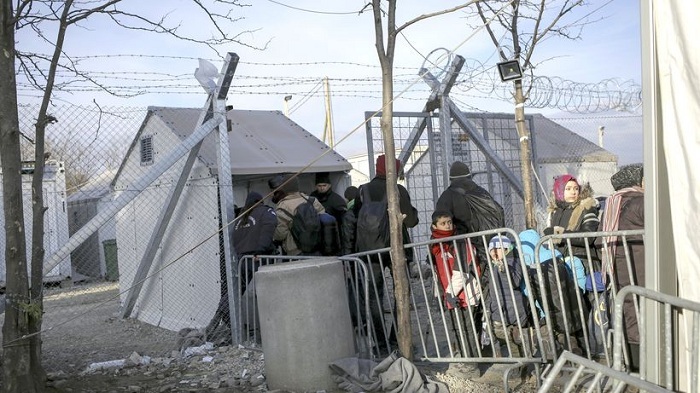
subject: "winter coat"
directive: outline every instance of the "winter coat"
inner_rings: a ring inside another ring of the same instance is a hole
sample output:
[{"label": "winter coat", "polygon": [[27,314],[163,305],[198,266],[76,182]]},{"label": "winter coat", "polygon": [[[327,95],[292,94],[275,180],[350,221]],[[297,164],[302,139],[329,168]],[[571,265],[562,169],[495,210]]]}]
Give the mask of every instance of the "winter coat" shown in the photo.
[{"label": "winter coat", "polygon": [[[402,231],[403,244],[410,243],[410,239],[407,228],[415,227],[418,223],[418,211],[411,203],[410,195],[403,185],[397,184],[399,200],[400,213],[406,215],[403,220]],[[370,182],[360,186],[360,190],[355,200],[353,208],[353,213],[355,217],[359,217],[359,212],[362,206],[362,189],[367,188],[369,192],[370,199],[373,201],[380,201],[386,196],[386,178],[377,174]],[[406,249],[406,258],[409,263],[412,259],[412,249]],[[371,250],[358,250],[353,244],[353,249],[358,252],[367,251]],[[355,228],[349,229],[354,232],[356,229],[356,224]]]},{"label": "winter coat", "polygon": [[[466,243],[458,241],[448,241],[444,242],[434,243],[431,247],[432,261],[436,270],[438,280],[442,288],[446,306],[450,309],[457,307],[464,308],[468,307],[470,303],[470,296],[472,305],[476,303],[480,294],[478,287],[480,282],[476,277],[481,275],[478,269],[478,264],[473,264],[476,256],[473,246],[469,249]],[[463,273],[474,279],[467,280],[464,284],[456,287],[452,286],[454,275]],[[455,232],[449,232],[433,229],[431,239],[438,239],[453,236]],[[455,246],[460,247],[465,247],[459,253],[455,250]],[[452,301],[453,294],[457,294],[456,299],[456,303]],[[461,269],[457,264],[462,263]],[[463,290],[465,286],[467,291]]]},{"label": "winter coat", "polygon": [[310,195],[318,200],[323,206],[326,213],[335,217],[339,227],[340,228],[342,224],[343,218],[347,210],[347,205],[345,200],[343,197],[329,189],[326,193],[321,193],[317,191],[312,192]]},{"label": "winter coat", "polygon": [[273,237],[278,221],[275,212],[271,207],[260,204],[252,209],[248,214],[241,217],[235,224],[232,234],[232,242],[234,250],[239,257],[245,255],[264,255],[273,253],[274,249],[273,241]]},{"label": "winter coat", "polygon": [[468,227],[471,220],[471,211],[466,202],[464,195],[457,191],[456,188],[462,188],[467,194],[476,193],[489,193],[469,178],[458,178],[452,180],[449,187],[440,195],[436,204],[435,211],[446,211],[451,213],[453,217],[452,219],[456,230],[457,235],[465,234],[474,232],[474,228]]},{"label": "winter coat", "polygon": [[507,326],[512,325],[526,326],[528,319],[528,314],[525,305],[521,288],[521,284],[523,281],[523,273],[520,261],[515,258],[510,254],[504,258],[508,268],[501,271],[495,266],[491,266],[492,270],[488,282],[488,296],[486,302],[486,307],[493,321],[500,322]]},{"label": "winter coat", "polygon": [[[597,200],[591,196],[592,190],[588,187],[584,186],[581,190],[579,201],[572,203],[557,201],[553,198],[548,209],[550,215],[549,226],[543,230],[544,235],[550,235],[554,234],[554,226],[564,227],[564,234],[574,233],[591,232],[597,232],[599,225],[599,205]],[[596,266],[601,261],[594,247],[595,237],[589,238],[577,238],[563,239],[558,247],[559,251],[566,256],[569,254],[567,240],[571,242],[571,250],[574,256],[578,257],[585,261],[589,260],[586,248],[586,243],[588,243],[592,261],[594,262],[594,269],[599,270]]]},{"label": "winter coat", "polygon": [[343,239],[343,222],[347,213],[347,205],[346,201],[343,197],[329,189],[327,192],[323,193],[316,191],[312,192],[310,195],[318,200],[323,206],[326,213],[333,216],[336,220],[341,249],[342,251]]},{"label": "winter coat", "polygon": [[341,255],[346,255],[351,254],[355,252],[356,233],[357,219],[354,210],[350,209],[345,213],[341,226],[340,230],[341,244]]},{"label": "winter coat", "polygon": [[[286,196],[277,203],[276,211],[278,220],[273,239],[281,243],[286,255],[300,255],[301,251],[294,241],[291,231],[291,225],[293,217],[291,217],[285,212],[295,213],[297,208],[301,203],[305,203],[309,197],[302,193],[298,192],[292,192]],[[314,198],[314,206],[317,212],[322,213],[326,213],[321,203]]]},{"label": "winter coat", "polygon": [[533,296],[542,312],[546,312],[544,308],[544,300],[546,296],[555,332],[564,333],[567,326],[570,333],[578,331],[584,326],[579,313],[576,293],[578,289],[569,272],[566,265],[563,261],[561,254],[558,250],[550,251],[544,245],[539,248],[539,260],[543,281],[543,286],[540,285],[535,264],[535,247],[541,238],[535,230],[530,229],[519,233],[522,249],[522,258],[529,268],[527,272],[532,288],[525,288],[524,292],[526,296]]},{"label": "winter coat", "polygon": [[[631,187],[622,189],[610,196],[605,204],[609,207],[605,212],[601,226],[601,231],[628,230],[644,229],[644,194],[642,189],[638,187]],[[618,237],[608,242],[608,246],[615,245],[615,251],[611,266],[605,269],[606,273],[612,274],[619,289],[632,283],[633,276],[635,285],[645,286],[645,259],[644,242],[642,236],[628,236],[627,240],[630,262],[633,272],[632,277],[627,264],[627,257],[622,239]],[[639,334],[636,314],[632,297],[627,296],[623,305],[623,311],[628,342],[639,344]],[[605,215],[612,215],[618,218],[616,228],[610,223],[615,221],[610,219]]]}]

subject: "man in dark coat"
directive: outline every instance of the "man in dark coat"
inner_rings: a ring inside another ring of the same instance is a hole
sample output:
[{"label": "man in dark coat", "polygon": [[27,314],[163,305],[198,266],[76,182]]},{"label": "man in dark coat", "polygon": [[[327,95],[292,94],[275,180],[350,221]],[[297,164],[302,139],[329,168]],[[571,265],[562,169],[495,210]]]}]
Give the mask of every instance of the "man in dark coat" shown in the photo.
[{"label": "man in dark coat", "polygon": [[[387,337],[383,332],[383,314],[379,308],[385,291],[383,267],[392,267],[390,255],[387,251],[386,253],[376,254],[369,261],[372,275],[378,291],[377,298],[370,301],[370,306],[374,328],[381,346],[388,340],[390,346],[394,346],[395,336],[395,328],[390,326],[391,331]],[[385,199],[387,183],[386,174],[386,155],[379,155],[376,161],[376,175],[370,182],[360,186],[353,208],[353,217],[359,217],[362,206],[363,190],[365,190],[371,201],[380,201]],[[409,193],[402,185],[396,184],[398,189],[400,213],[404,216],[402,225],[403,243],[411,243],[407,228],[415,227],[418,223],[418,213],[416,208],[412,205]],[[406,249],[407,265],[412,259],[412,249]],[[400,173],[400,160],[395,160],[396,173]],[[356,242],[353,247],[355,252],[372,251],[358,248]],[[342,230],[355,232],[356,228],[350,228],[346,225]],[[343,248],[347,250],[351,245],[345,244]],[[364,299],[360,299],[360,305],[364,305]],[[370,288],[374,287],[370,283]],[[370,298],[375,297],[370,294]],[[358,233],[354,235],[362,235]]]},{"label": "man in dark coat", "polygon": [[[477,219],[472,216],[472,209],[468,203],[466,195],[472,195],[476,198],[483,200],[487,199],[493,201],[493,205],[497,205],[488,191],[475,183],[472,179],[469,167],[461,161],[456,161],[451,165],[449,174],[450,184],[446,190],[441,194],[436,204],[436,211],[447,211],[451,213],[453,217],[453,221],[456,231],[456,235],[466,234],[485,230],[494,229],[505,226],[502,207],[497,206],[500,210],[500,217],[484,217],[484,219]],[[482,241],[474,241],[477,251],[477,258],[483,272],[487,259],[487,254]],[[491,222],[488,227],[478,228],[471,223],[478,222]]]},{"label": "man in dark coat", "polygon": [[456,228],[456,234],[465,234],[473,232],[477,228],[470,228],[469,223],[471,219],[471,211],[465,201],[464,195],[455,189],[459,188],[468,193],[484,190],[472,180],[470,171],[467,165],[460,161],[456,161],[451,165],[449,175],[450,181],[450,185],[440,196],[436,204],[436,211],[447,211],[451,213],[453,217],[453,223]]},{"label": "man in dark coat", "polygon": [[[347,203],[344,197],[333,191],[329,172],[318,172],[315,177],[315,190],[309,195],[314,197],[323,205],[325,212],[333,216],[336,220],[338,228],[342,228],[342,223],[347,210]],[[342,233],[341,235],[341,243],[342,241]]]}]

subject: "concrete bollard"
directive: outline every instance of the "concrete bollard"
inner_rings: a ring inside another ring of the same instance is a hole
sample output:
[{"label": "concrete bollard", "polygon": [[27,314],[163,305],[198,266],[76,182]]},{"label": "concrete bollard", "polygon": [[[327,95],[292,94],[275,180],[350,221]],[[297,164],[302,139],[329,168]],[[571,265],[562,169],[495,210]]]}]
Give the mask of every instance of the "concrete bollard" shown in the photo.
[{"label": "concrete bollard", "polygon": [[355,356],[354,340],[342,262],[337,259],[314,259],[266,266],[262,266],[255,275],[262,342],[265,362],[266,381],[270,390],[278,389],[299,392],[324,390],[339,391],[331,376],[329,363],[342,358]]}]

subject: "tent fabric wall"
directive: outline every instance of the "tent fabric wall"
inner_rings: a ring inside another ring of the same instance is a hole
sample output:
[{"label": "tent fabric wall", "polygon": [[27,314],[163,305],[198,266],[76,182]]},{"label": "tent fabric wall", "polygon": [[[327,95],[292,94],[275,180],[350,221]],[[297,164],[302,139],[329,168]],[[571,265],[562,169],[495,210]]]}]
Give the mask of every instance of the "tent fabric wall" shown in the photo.
[{"label": "tent fabric wall", "polygon": [[[644,91],[653,93],[645,97],[650,113],[644,113],[653,124],[646,128],[652,132],[645,140],[652,144],[645,154],[645,163],[650,164],[653,171],[652,188],[653,207],[651,248],[653,259],[659,266],[647,268],[647,274],[651,271],[659,272],[653,284],[660,284],[668,279],[662,272],[671,266],[661,264],[673,264],[675,259],[679,297],[700,302],[700,288],[697,284],[700,276],[700,244],[694,236],[700,219],[700,176],[696,173],[700,164],[700,131],[700,91],[697,83],[700,78],[700,67],[698,55],[700,48],[697,38],[700,34],[697,17],[700,13],[700,3],[694,1],[676,2],[664,0],[648,0],[644,3],[651,27],[644,31],[648,36],[649,51],[646,58],[652,63],[647,65],[648,82],[653,83]],[[683,391],[700,391],[700,385],[693,386],[692,378],[700,373],[699,369],[691,369],[693,355],[692,318],[683,316],[679,329],[682,339],[679,343],[680,371],[678,376]],[[663,237],[659,234],[670,230],[670,237]],[[671,238],[672,245],[661,244]],[[658,146],[662,146],[661,151],[653,151]],[[667,213],[667,206],[670,213],[667,218],[663,213]]]},{"label": "tent fabric wall", "polygon": [[698,283],[700,276],[700,244],[695,236],[700,218],[700,176],[697,171],[700,166],[700,115],[700,91],[697,84],[700,79],[700,65],[699,61],[700,45],[697,39],[700,34],[696,16],[700,15],[700,2],[681,2],[655,1],[653,7],[658,67],[659,88],[662,116],[664,153],[668,166],[668,185],[671,197],[672,225],[679,280],[679,295],[683,298],[700,301],[700,287]]}]

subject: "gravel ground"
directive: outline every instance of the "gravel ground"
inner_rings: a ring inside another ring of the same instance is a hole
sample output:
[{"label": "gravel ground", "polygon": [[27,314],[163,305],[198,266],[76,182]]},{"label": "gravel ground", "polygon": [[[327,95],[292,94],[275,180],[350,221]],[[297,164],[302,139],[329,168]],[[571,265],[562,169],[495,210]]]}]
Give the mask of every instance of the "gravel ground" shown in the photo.
[{"label": "gravel ground", "polygon": [[[44,365],[49,375],[48,392],[59,392],[268,392],[264,377],[264,360],[261,348],[227,347],[190,349],[186,354],[178,350],[178,333],[156,327],[130,319],[125,320],[118,317],[118,287],[116,283],[95,283],[72,288],[47,290],[45,296],[46,309],[43,338]],[[503,386],[499,374],[487,371],[480,379],[468,380],[447,375],[443,367],[419,367],[424,374],[449,386],[451,392],[503,392]],[[531,383],[521,382],[511,385],[515,392],[534,392],[536,387]],[[89,365],[110,361],[124,362],[118,366],[88,370]]]}]

